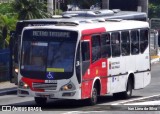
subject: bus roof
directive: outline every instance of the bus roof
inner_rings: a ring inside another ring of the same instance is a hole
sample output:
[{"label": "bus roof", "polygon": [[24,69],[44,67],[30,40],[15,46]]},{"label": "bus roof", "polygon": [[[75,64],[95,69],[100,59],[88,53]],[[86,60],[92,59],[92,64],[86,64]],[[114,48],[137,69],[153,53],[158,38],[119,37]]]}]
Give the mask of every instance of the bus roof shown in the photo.
[{"label": "bus roof", "polygon": [[16,29],[16,35],[21,34],[23,28],[27,26],[37,26],[52,25],[56,24],[61,21],[84,21],[90,19],[96,19],[100,18],[109,19],[119,19],[130,20],[134,20],[147,21],[147,14],[143,12],[128,11],[112,10],[108,10],[104,9],[106,10],[90,10],[74,11],[68,11],[64,12],[61,16],[53,16],[56,18],[39,19],[23,20],[17,22]]},{"label": "bus roof", "polygon": [[37,26],[25,27],[25,29],[41,29],[45,28],[46,29],[59,29],[75,31],[80,31],[98,28],[102,28],[102,27],[106,29],[106,31],[110,31],[123,30],[131,29],[144,28],[149,28],[149,26],[148,22],[137,21],[129,20],[107,20],[103,22],[101,21],[90,21],[86,20],[88,21],[81,23],[69,21],[68,22],[66,21],[65,23],[62,21],[63,22],[56,25],[42,26]]},{"label": "bus roof", "polygon": [[111,10],[98,10],[94,11],[94,10],[92,11],[88,10],[84,11],[86,10],[82,11],[69,11],[63,12],[61,16],[55,16],[55,18],[38,19],[24,20],[19,22],[27,22],[25,23],[34,22],[58,22],[64,20],[82,20],[89,19],[98,18],[113,19],[117,19],[134,20],[140,20],[147,21],[143,19],[147,19],[147,14],[144,12],[127,11],[119,11],[115,12]]}]

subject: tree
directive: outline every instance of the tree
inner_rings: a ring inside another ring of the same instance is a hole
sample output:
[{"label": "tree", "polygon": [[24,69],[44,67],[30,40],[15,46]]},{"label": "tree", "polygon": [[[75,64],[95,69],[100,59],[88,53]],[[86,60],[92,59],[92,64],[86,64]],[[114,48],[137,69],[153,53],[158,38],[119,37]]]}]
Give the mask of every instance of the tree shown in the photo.
[{"label": "tree", "polygon": [[7,15],[14,14],[16,12],[14,12],[12,7],[11,4],[12,3],[1,3],[0,6],[0,14]]},{"label": "tree", "polygon": [[4,48],[6,47],[4,46],[9,44],[9,35],[10,31],[14,30],[16,25],[15,24],[17,20],[15,17],[11,17],[13,18],[6,16],[8,15],[4,15],[0,14],[0,48]]},{"label": "tree", "polygon": [[150,0],[149,7],[149,18],[160,18],[160,0]]},{"label": "tree", "polygon": [[14,0],[12,4],[12,8],[13,6],[14,11],[18,13],[18,19],[21,20],[35,19],[40,18],[44,18],[51,17],[51,14],[47,13],[47,5],[44,3],[38,2],[35,0]]}]

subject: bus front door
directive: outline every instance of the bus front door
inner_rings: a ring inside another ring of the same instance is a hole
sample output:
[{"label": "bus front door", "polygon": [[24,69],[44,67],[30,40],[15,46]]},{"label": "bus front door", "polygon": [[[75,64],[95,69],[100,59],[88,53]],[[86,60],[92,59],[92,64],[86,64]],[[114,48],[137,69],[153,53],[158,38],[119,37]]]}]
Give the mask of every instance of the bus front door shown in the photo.
[{"label": "bus front door", "polygon": [[90,75],[90,68],[89,70],[90,64],[90,41],[82,41],[81,44],[81,58],[82,62],[81,66],[82,72],[81,70],[82,74],[82,86],[81,91],[82,91],[81,93],[82,99],[88,98],[90,93],[89,89],[90,91],[90,85],[92,85],[88,83],[90,83],[89,79]]}]

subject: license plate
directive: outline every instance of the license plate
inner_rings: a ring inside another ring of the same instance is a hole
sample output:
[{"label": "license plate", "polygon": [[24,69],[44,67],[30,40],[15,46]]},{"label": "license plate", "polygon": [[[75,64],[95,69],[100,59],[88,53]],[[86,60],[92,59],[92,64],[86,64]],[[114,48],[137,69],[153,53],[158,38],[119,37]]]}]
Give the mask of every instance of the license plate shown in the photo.
[{"label": "license plate", "polygon": [[45,80],[45,83],[57,83],[57,80]]}]

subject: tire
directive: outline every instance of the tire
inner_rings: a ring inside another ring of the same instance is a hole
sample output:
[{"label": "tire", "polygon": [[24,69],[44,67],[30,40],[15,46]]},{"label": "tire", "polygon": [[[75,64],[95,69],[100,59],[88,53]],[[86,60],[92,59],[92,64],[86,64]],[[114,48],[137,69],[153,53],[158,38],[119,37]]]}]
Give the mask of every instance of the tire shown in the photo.
[{"label": "tire", "polygon": [[118,99],[121,98],[121,93],[114,93],[113,95],[114,99]]},{"label": "tire", "polygon": [[37,97],[34,98],[37,105],[45,105],[47,101],[47,98]]},{"label": "tire", "polygon": [[127,99],[131,97],[132,95],[132,88],[133,90],[132,81],[130,77],[127,83],[127,87],[125,92],[122,92],[122,95],[124,99]]},{"label": "tire", "polygon": [[96,104],[97,102],[98,97],[97,94],[98,96],[97,90],[97,86],[94,86],[92,90],[92,93],[91,98],[88,99],[88,104],[92,106]]},{"label": "tire", "polygon": [[127,99],[131,97],[132,95],[132,88],[133,90],[132,81],[130,77],[127,83],[127,86],[126,91],[118,93],[114,93],[113,96],[114,98],[119,99],[119,98],[122,99]]}]

